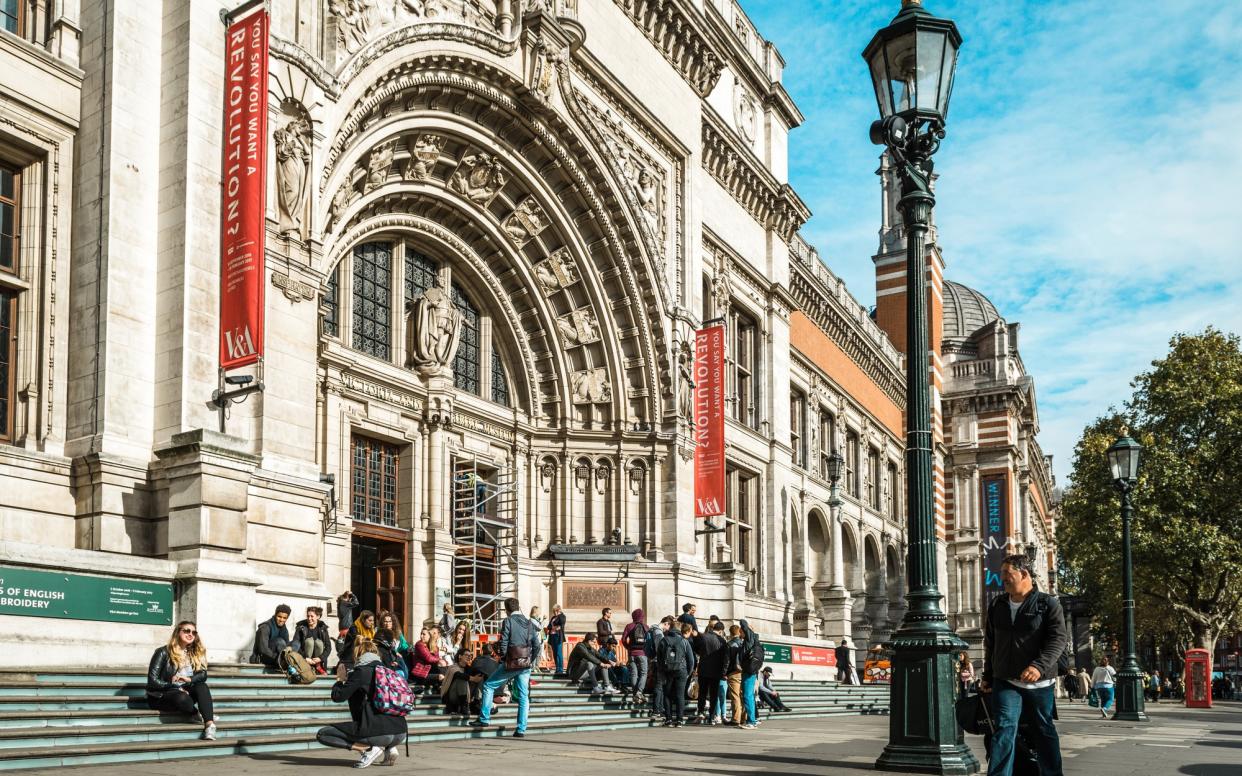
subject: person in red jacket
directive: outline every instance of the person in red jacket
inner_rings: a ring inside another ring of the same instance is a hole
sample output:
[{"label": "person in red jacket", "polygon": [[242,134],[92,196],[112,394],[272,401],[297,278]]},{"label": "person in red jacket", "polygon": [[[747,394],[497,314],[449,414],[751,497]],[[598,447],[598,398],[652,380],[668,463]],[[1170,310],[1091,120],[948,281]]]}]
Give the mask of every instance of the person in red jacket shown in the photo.
[{"label": "person in red jacket", "polygon": [[645,614],[643,609],[639,608],[632,611],[632,622],[624,629],[621,642],[628,652],[629,660],[628,664],[630,687],[634,703],[642,703],[645,699],[645,691],[649,670],[648,659],[643,650],[648,631],[645,621]]},{"label": "person in red jacket", "polygon": [[414,645],[410,662],[410,672],[411,685],[423,688],[430,686],[438,686],[443,677],[437,640],[433,629],[424,628],[420,633],[419,641]]}]

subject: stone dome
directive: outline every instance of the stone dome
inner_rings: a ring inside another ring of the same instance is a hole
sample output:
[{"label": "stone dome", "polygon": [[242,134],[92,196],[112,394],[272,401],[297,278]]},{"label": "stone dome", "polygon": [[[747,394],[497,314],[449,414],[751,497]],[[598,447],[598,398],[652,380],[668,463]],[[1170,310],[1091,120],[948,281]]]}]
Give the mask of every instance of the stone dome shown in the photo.
[{"label": "stone dome", "polygon": [[943,291],[943,330],[942,335],[945,340],[953,339],[962,340],[967,339],[980,328],[1002,318],[990,300],[980,292],[964,285],[945,279]]}]

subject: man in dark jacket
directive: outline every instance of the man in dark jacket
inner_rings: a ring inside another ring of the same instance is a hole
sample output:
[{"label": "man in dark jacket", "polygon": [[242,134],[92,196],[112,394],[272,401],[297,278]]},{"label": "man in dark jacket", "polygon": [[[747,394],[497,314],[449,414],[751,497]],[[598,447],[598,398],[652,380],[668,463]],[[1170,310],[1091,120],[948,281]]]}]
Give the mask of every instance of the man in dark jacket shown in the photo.
[{"label": "man in dark jacket", "polygon": [[1029,739],[1036,751],[1044,774],[1059,776],[1063,774],[1058,734],[1053,719],[1057,661],[1066,648],[1067,632],[1060,602],[1054,597],[1034,589],[1030,560],[1024,554],[1005,557],[1001,567],[1001,577],[1006,594],[996,598],[988,608],[984,638],[985,663],[980,685],[981,692],[991,693],[995,731],[992,737],[988,776],[1008,776],[1012,771],[1015,738],[1020,718],[1032,719]]},{"label": "man in dark jacket", "polygon": [[685,724],[685,706],[687,682],[695,667],[695,658],[693,650],[688,639],[693,633],[693,629],[688,623],[681,623],[679,627],[670,627],[664,637],[659,647],[657,660],[664,678],[665,702],[665,726],[679,727]]},{"label": "man in dark jacket", "polygon": [[666,708],[664,686],[664,674],[660,667],[658,659],[659,649],[667,632],[675,625],[675,619],[671,616],[665,616],[659,623],[649,629],[647,638],[644,644],[644,654],[648,657],[648,661],[653,680],[653,699],[652,708],[648,715],[652,718],[662,718],[666,716]]},{"label": "man in dark jacket", "polygon": [[291,645],[293,649],[303,655],[319,675],[327,675],[326,666],[333,649],[333,640],[330,636],[327,624],[322,620],[323,612],[321,607],[313,606],[306,609],[306,618],[296,624]]},{"label": "man in dark jacket", "polygon": [[614,627],[611,620],[612,616],[612,608],[604,608],[596,624],[596,631],[600,647],[605,645],[609,638],[614,637]]},{"label": "man in dark jacket", "polygon": [[292,610],[287,604],[279,604],[276,609],[273,617],[258,626],[250,662],[255,663],[260,663],[269,668],[279,670],[277,659],[282,650],[290,645],[291,639],[286,624]]},{"label": "man in dark jacket", "polygon": [[343,638],[362,608],[358,599],[351,591],[347,590],[337,599],[338,637]]},{"label": "man in dark jacket", "polygon": [[837,681],[853,685],[859,684],[857,672],[854,665],[853,650],[848,637],[842,637],[841,643],[834,650],[837,668]]},{"label": "man in dark jacket", "polygon": [[682,607],[682,614],[677,618],[677,622],[681,624],[689,624],[692,628],[692,636],[699,636],[699,630],[695,616],[698,607],[693,603],[685,603]]},{"label": "man in dark jacket", "polygon": [[518,598],[507,598],[505,602],[506,618],[502,626],[499,647],[500,668],[488,679],[482,683],[479,717],[469,724],[473,727],[485,727],[489,726],[494,692],[512,682],[518,709],[514,737],[524,738],[529,710],[529,693],[531,670],[537,662],[542,647],[541,628],[521,612]]},{"label": "man in dark jacket", "polygon": [[717,621],[695,640],[695,650],[698,661],[698,680],[699,684],[697,714],[702,724],[718,724],[723,717],[723,694],[720,689],[720,685],[725,675],[725,662],[727,655],[726,641],[723,637],[723,624]]},{"label": "man in dark jacket", "polygon": [[568,671],[571,682],[583,682],[590,678],[592,683],[591,694],[612,694],[615,690],[609,686],[607,670],[614,664],[604,659],[598,648],[598,636],[588,632],[574,648],[569,657]]}]

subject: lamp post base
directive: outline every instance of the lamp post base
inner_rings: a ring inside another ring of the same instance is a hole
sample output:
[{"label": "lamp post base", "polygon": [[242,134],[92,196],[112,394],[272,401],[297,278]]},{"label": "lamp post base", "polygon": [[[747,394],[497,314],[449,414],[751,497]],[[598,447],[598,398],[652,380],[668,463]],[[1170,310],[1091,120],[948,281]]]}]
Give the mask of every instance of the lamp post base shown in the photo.
[{"label": "lamp post base", "polygon": [[1149,717],[1145,713],[1145,702],[1143,691],[1142,677],[1136,670],[1132,675],[1124,669],[1118,676],[1116,683],[1117,696],[1116,701],[1116,710],[1112,719],[1119,721],[1142,722],[1149,722]]},{"label": "lamp post base", "polygon": [[980,770],[980,763],[966,744],[953,713],[957,676],[953,657],[968,646],[948,631],[915,634],[898,634],[893,643],[892,680],[890,696],[890,741],[875,764],[876,770],[942,774],[974,774]]}]

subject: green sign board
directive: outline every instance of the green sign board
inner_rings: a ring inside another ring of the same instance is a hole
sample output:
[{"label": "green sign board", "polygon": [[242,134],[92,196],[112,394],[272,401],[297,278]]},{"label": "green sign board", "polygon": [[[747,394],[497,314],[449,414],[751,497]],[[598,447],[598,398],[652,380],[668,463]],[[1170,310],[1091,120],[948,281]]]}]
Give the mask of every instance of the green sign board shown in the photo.
[{"label": "green sign board", "polygon": [[172,584],[149,581],[0,567],[0,614],[158,625],[172,625]]},{"label": "green sign board", "polygon": [[783,645],[764,644],[765,662],[770,663],[793,663],[791,646]]}]

